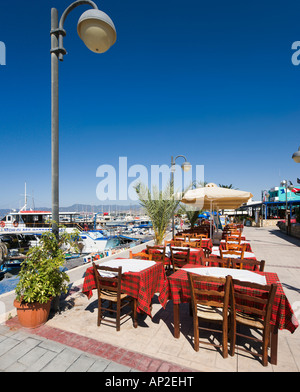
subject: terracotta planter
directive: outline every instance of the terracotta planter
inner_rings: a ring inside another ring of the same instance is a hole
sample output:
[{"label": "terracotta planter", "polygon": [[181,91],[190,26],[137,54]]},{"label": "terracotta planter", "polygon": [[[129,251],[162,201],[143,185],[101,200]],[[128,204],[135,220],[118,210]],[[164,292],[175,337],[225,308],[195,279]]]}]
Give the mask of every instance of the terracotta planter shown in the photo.
[{"label": "terracotta planter", "polygon": [[20,324],[25,327],[30,328],[36,328],[41,325],[45,323],[48,319],[50,311],[51,304],[52,298],[46,303],[42,304],[38,303],[21,303],[15,299],[14,304],[17,310],[17,314]]}]

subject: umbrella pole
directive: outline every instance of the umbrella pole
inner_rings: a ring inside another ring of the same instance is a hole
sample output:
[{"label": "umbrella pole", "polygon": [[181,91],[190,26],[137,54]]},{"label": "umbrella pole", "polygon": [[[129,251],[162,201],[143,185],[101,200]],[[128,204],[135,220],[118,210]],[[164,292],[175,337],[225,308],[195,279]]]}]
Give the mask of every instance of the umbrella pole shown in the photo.
[{"label": "umbrella pole", "polygon": [[210,214],[211,212],[210,221],[210,236],[211,240],[213,240],[212,235],[212,218],[211,220],[212,216],[212,202],[210,202]]}]

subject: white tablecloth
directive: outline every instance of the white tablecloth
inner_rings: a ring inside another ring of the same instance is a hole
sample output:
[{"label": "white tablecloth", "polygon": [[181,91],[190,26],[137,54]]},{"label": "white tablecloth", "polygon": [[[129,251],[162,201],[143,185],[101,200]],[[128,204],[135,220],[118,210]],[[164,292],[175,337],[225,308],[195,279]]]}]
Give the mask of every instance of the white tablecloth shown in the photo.
[{"label": "white tablecloth", "polygon": [[[140,259],[113,259],[100,264],[98,265],[114,268],[122,267],[122,273],[131,272],[139,272],[156,264],[155,261],[146,260]],[[113,273],[106,272],[99,270],[100,275],[108,277],[115,276],[115,274]]]},{"label": "white tablecloth", "polygon": [[244,281],[266,285],[266,278],[261,275],[251,271],[241,269],[235,269],[215,267],[210,267],[206,268],[181,268],[183,270],[194,273],[199,275],[219,277],[226,277],[227,275],[231,275],[233,279],[237,279],[243,281]]},{"label": "white tablecloth", "polygon": [[[234,244],[238,244],[238,241],[230,241],[223,240],[219,241],[222,243],[226,243],[227,242],[231,244],[234,243]],[[251,244],[249,243],[251,242],[242,240],[241,239],[240,244]]]},{"label": "white tablecloth", "polygon": [[[220,256],[220,252],[219,248],[213,247],[211,255],[216,256]],[[255,258],[255,254],[251,252],[244,252],[244,258]],[[223,257],[232,258],[239,258],[239,255],[231,254],[223,254]]]}]

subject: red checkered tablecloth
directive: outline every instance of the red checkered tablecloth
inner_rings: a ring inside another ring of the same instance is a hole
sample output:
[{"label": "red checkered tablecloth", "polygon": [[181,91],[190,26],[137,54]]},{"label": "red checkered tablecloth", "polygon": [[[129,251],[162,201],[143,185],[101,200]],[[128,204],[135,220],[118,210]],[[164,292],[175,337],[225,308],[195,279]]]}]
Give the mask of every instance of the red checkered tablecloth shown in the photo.
[{"label": "red checkered tablecloth", "polygon": [[209,248],[207,249],[212,250],[213,245],[212,240],[213,239],[207,238],[203,238],[202,241],[202,245],[201,243],[202,248]]},{"label": "red checkered tablecloth", "polygon": [[[141,313],[143,312],[150,316],[151,316],[151,300],[155,293],[160,293],[164,286],[166,278],[164,267],[161,263],[156,263],[156,264],[139,272],[127,272],[122,274],[121,287],[122,292],[127,294],[132,297],[137,299],[137,311]],[[93,271],[93,267],[89,267],[85,273],[82,292],[90,299],[93,294],[92,290],[96,289],[96,284]]]},{"label": "red checkered tablecloth", "polygon": [[[260,272],[255,272],[266,277],[267,284],[275,283],[277,285],[277,289],[272,310],[271,319],[271,324],[281,330],[286,329],[293,333],[299,325],[299,323],[288,300],[285,295],[282,286],[276,273]],[[187,272],[181,269],[168,277],[159,297],[159,301],[164,308],[168,300],[172,300],[176,304],[186,302],[190,302],[190,291],[187,276]],[[192,268],[196,265],[188,264],[184,268]],[[252,289],[247,289],[247,293],[250,294]]]}]

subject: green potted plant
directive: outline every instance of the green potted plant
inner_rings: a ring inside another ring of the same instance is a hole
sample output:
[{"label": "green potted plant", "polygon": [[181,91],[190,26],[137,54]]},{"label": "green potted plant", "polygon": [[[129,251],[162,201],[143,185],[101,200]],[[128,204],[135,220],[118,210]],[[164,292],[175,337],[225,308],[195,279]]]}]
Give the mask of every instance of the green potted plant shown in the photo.
[{"label": "green potted plant", "polygon": [[17,314],[21,325],[30,328],[34,328],[46,322],[49,316],[52,299],[58,296],[62,293],[67,293],[69,278],[67,274],[63,269],[63,265],[65,261],[63,246],[73,246],[76,248],[76,239],[78,233],[69,234],[64,229],[59,233],[58,238],[51,232],[45,232],[41,237],[39,244],[29,250],[19,272],[19,280],[15,290],[16,298],[13,305],[17,308]]}]

